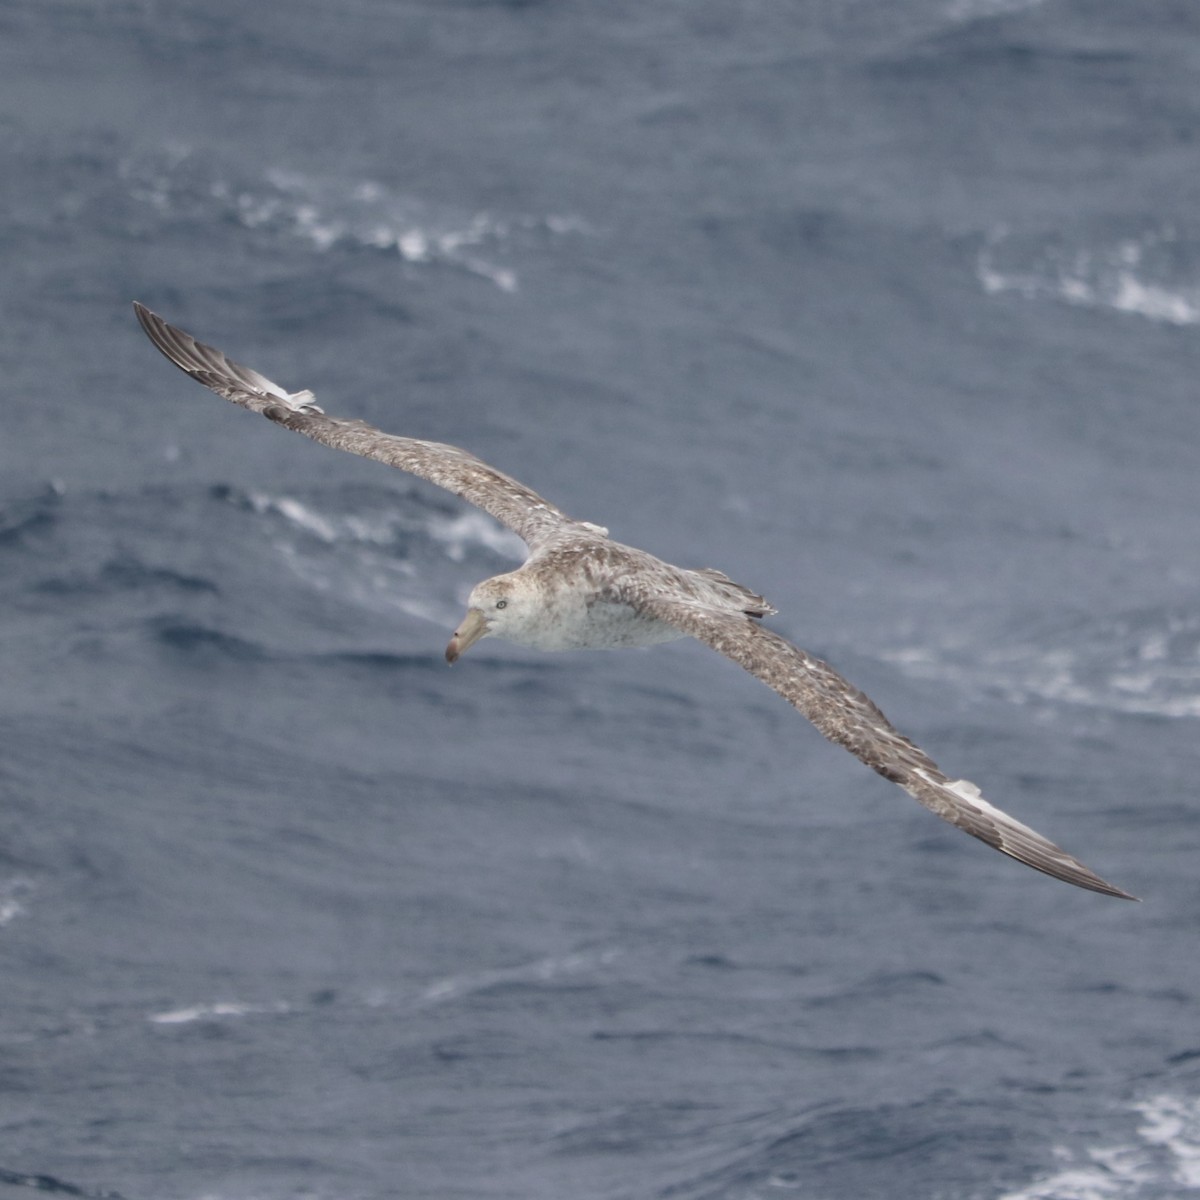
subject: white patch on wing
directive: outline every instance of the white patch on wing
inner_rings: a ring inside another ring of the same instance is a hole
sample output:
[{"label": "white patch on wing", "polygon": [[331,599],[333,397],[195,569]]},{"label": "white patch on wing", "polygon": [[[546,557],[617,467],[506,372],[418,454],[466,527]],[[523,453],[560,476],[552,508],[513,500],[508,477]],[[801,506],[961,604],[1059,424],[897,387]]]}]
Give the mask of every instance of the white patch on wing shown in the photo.
[{"label": "white patch on wing", "polygon": [[[292,408],[292,394],[256,370],[249,368],[241,368],[245,377],[249,379],[261,393],[271,395],[284,401],[288,406]],[[230,382],[241,383],[236,372],[229,372]],[[217,352],[223,361],[227,362],[224,355]],[[297,393],[297,395],[311,395],[311,393]]]},{"label": "white patch on wing", "polygon": [[955,791],[965,798],[973,800],[982,800],[981,792],[978,786],[972,782],[964,779],[950,781],[945,785],[951,790]]},{"label": "white patch on wing", "polygon": [[970,807],[991,816],[1004,826],[1024,832],[1039,840],[1044,840],[1036,831],[990,803],[983,797],[978,786],[969,780],[959,779],[939,785],[944,789],[952,792]]},{"label": "white patch on wing", "polygon": [[324,410],[315,404],[315,395],[311,390],[306,389],[293,393],[283,393],[289,407],[298,412],[308,411],[323,414]]}]

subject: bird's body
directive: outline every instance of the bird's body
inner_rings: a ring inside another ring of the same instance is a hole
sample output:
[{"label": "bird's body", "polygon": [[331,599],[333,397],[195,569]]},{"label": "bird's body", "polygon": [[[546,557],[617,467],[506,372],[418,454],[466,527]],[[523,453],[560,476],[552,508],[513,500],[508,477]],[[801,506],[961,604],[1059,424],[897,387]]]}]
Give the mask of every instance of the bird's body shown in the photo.
[{"label": "bird's body", "polygon": [[519,569],[481,582],[470,593],[468,613],[447,646],[446,657],[451,663],[483,636],[497,636],[544,651],[638,647],[692,636],[741,666],[791,703],[824,734],[944,819],[995,848],[1043,872],[1086,889],[1132,899],[1038,833],[987,802],[973,783],[946,775],[926,753],[896,730],[873,702],[828,665],[764,627],[759,620],[776,612],[763,598],[714,569],[684,569],[611,539],[603,527],[571,518],[523,484],[458,447],[387,434],[360,422],[326,416],[308,391],[291,393],[174,327],[140,305],[134,305],[143,329],[170,361],[220,395],[312,439],[414,473],[474,503],[523,537],[530,555]]},{"label": "bird's body", "polygon": [[573,564],[570,573],[544,580],[534,571],[515,572],[513,584],[528,587],[535,619],[507,628],[504,637],[515,644],[542,651],[596,650],[644,647],[681,639],[686,635],[667,623],[645,615],[625,603],[606,599],[603,582],[595,590],[584,564]]},{"label": "bird's body", "polygon": [[488,582],[503,582],[524,601],[514,605],[503,634],[508,641],[545,651],[642,647],[685,638],[687,633],[624,598],[628,584],[639,581],[692,597],[697,603],[738,616],[762,616],[775,611],[762,599],[715,570],[691,570],[673,566],[642,550],[616,542],[597,526],[594,531],[574,531],[560,543],[553,540],[530,556],[520,569]]}]

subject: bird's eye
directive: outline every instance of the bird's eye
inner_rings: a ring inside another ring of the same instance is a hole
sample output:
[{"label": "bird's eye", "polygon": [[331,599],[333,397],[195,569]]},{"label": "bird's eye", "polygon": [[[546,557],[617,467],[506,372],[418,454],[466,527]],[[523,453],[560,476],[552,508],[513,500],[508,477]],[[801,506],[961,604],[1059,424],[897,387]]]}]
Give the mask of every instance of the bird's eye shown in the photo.
[{"label": "bird's eye", "polygon": [[501,599],[496,602],[495,607],[498,609],[503,609],[507,607],[508,601],[505,599]]}]

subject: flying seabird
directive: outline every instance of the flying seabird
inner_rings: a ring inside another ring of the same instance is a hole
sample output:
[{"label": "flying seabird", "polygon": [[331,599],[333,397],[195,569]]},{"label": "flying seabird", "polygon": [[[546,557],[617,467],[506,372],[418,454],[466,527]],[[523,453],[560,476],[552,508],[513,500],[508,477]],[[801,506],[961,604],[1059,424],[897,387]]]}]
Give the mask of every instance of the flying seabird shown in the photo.
[{"label": "flying seabird", "polygon": [[459,447],[383,433],[361,421],[326,416],[309,390],[290,393],[257,372],[238,364],[135,302],[135,311],[144,331],[168,359],[221,397],[325,445],[379,461],[421,477],[478,506],[524,539],[530,552],[521,568],[480,582],[470,593],[467,612],[444,652],[451,664],[481,638],[494,635],[541,651],[644,646],[692,636],[730,659],[786,699],[828,739],[842,746],[938,816],[998,850],[1042,872],[1079,887],[1125,899],[1137,899],[1104,880],[1046,838],[984,800],[976,784],[947,776],[924,751],[894,728],[874,702],[825,663],[763,626],[759,620],[777,611],[760,596],[715,569],[684,569],[611,539],[604,527],[570,517],[526,486]]}]

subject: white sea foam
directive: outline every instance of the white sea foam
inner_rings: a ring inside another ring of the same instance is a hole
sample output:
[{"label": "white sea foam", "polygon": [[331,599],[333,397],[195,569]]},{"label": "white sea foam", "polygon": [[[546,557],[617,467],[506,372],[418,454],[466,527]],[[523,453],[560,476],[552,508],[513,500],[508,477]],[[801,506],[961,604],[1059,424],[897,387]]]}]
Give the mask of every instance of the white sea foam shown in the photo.
[{"label": "white sea foam", "polygon": [[28,880],[20,877],[16,877],[0,882],[0,927],[7,925],[17,917],[25,913],[26,909],[24,902],[33,890],[33,884]]},{"label": "white sea foam", "polygon": [[254,512],[281,519],[271,543],[290,569],[310,587],[374,610],[394,610],[443,627],[459,620],[458,598],[424,583],[425,575],[402,549],[425,543],[456,564],[481,550],[518,563],[525,557],[522,540],[474,508],[450,515],[393,508],[360,509],[352,514],[333,513],[291,496],[252,492],[245,497]]},{"label": "white sea foam", "polygon": [[1030,299],[1050,299],[1084,307],[1105,308],[1171,324],[1188,325],[1200,323],[1200,269],[1195,250],[1171,229],[1153,230],[1099,245],[1075,244],[1060,238],[1020,237],[1003,228],[995,230],[978,253],[975,274],[988,294],[1012,292]]},{"label": "white sea foam", "polygon": [[1129,1139],[1078,1151],[1059,1146],[1054,1151],[1063,1164],[1058,1170],[1017,1190],[1004,1193],[998,1200],[1158,1200],[1169,1195],[1174,1200],[1200,1194],[1200,1099],[1158,1094],[1132,1107],[1142,1120]]},{"label": "white sea foam", "polygon": [[342,543],[381,547],[395,544],[398,539],[423,532],[443,547],[447,557],[454,562],[461,562],[472,549],[481,548],[517,562],[524,559],[524,544],[518,536],[478,510],[468,509],[449,515],[437,513],[415,519],[397,510],[333,516],[290,496],[251,492],[246,496],[254,511],[261,514],[273,513],[282,517],[293,527],[329,545]]},{"label": "white sea foam", "polygon": [[178,144],[153,155],[124,161],[119,170],[132,195],[164,218],[190,217],[198,223],[234,220],[245,228],[304,242],[321,254],[343,247],[388,253],[409,264],[449,266],[483,278],[505,292],[515,292],[520,282],[515,268],[501,260],[528,239],[555,238],[590,233],[587,223],[576,216],[556,214],[543,217],[455,211],[394,191],[378,181],[312,176],[275,166],[249,178],[237,178],[209,158]]},{"label": "white sea foam", "polygon": [[1064,631],[1060,645],[1045,637],[1039,641],[1010,641],[983,647],[970,643],[895,647],[881,656],[918,677],[949,680],[980,693],[1000,693],[1013,703],[1051,702],[1078,705],[1124,713],[1182,718],[1200,718],[1200,615],[1186,613],[1137,613],[1096,624],[1083,634],[1078,630]]},{"label": "white sea foam", "polygon": [[420,1002],[427,1004],[445,1002],[495,986],[510,983],[543,983],[603,967],[615,960],[621,953],[616,947],[592,951],[583,951],[548,957],[510,967],[461,974],[447,977],[429,985],[420,996]]},{"label": "white sea foam", "polygon": [[[421,523],[412,520],[395,510],[367,514],[359,512],[346,515],[324,513],[292,496],[276,495],[253,491],[245,494],[250,506],[257,514],[276,514],[296,529],[312,536],[329,545],[341,543],[383,546],[394,544],[398,537],[421,527]],[[432,520],[425,523],[426,529],[433,524]]]},{"label": "white sea foam", "polygon": [[291,1006],[285,1002],[259,1003],[255,1004],[229,1001],[192,1005],[183,1008],[148,1014],[147,1019],[152,1023],[162,1025],[175,1025],[215,1018],[236,1018],[250,1015],[281,1014],[291,1012]]},{"label": "white sea foam", "polygon": [[327,543],[332,543],[338,540],[339,530],[336,524],[317,513],[313,509],[290,497],[271,498],[255,494],[252,498],[261,506],[260,511],[274,510],[301,529]]},{"label": "white sea foam", "polygon": [[472,508],[450,517],[437,517],[430,522],[429,533],[445,546],[447,555],[452,561],[461,562],[472,547],[481,546],[501,556],[520,562],[526,557],[524,543],[518,535],[498,524],[485,514]]}]

